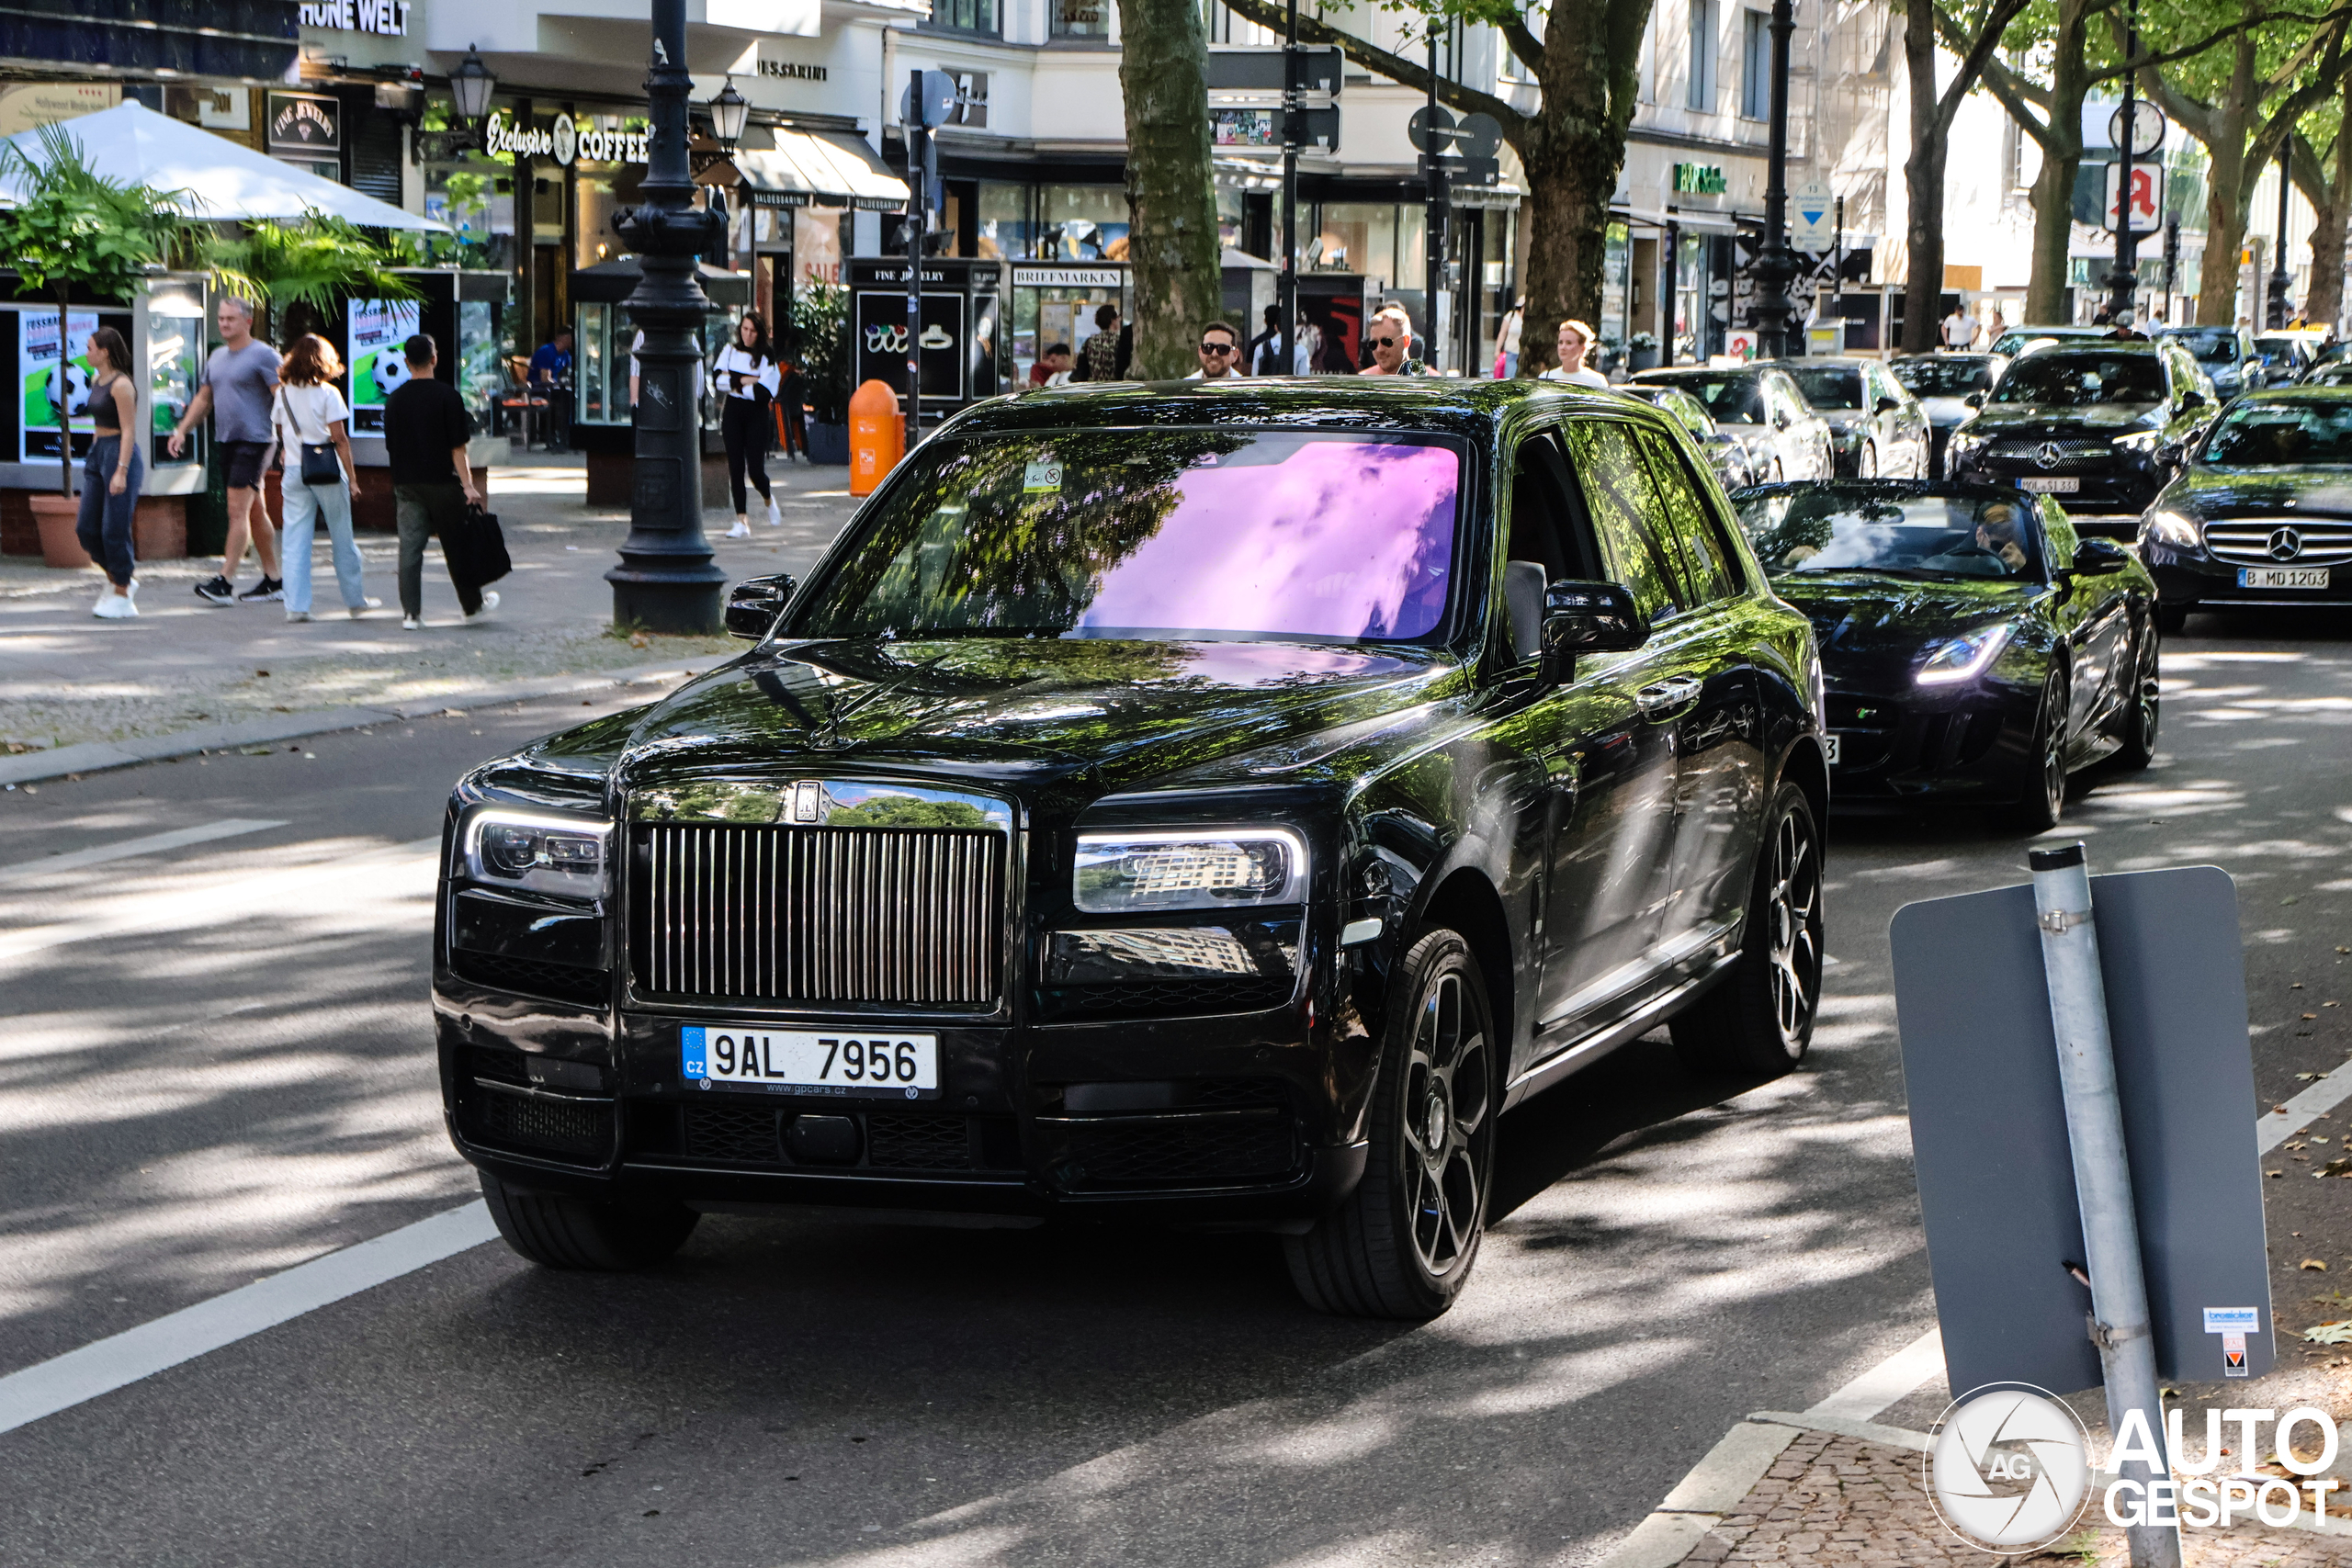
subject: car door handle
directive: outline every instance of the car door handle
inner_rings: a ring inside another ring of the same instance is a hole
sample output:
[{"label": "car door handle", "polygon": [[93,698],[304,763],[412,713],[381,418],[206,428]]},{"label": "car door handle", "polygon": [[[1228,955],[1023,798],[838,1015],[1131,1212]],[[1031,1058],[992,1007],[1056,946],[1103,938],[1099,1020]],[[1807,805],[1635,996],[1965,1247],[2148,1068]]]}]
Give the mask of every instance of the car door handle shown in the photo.
[{"label": "car door handle", "polygon": [[1654,721],[1671,716],[1696,700],[1702,689],[1702,682],[1694,677],[1678,676],[1640,688],[1635,694],[1637,708],[1644,717]]}]

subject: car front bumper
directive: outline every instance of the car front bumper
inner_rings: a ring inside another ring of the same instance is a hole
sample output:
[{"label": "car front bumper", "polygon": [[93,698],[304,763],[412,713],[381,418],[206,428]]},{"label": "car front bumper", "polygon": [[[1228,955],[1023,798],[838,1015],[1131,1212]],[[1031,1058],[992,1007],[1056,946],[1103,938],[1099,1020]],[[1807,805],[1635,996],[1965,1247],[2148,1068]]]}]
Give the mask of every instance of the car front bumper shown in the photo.
[{"label": "car front bumper", "polygon": [[[2157,586],[2160,604],[2171,607],[2204,605],[2218,607],[2338,606],[2352,604],[2352,562],[2326,565],[2329,581],[2325,588],[2247,587],[2240,576],[2246,570],[2264,570],[2245,563],[2220,559],[2201,549],[2190,551],[2148,540],[2142,543],[2141,555]],[[2281,567],[2294,567],[2307,563],[2292,561],[2275,563]]]},{"label": "car front bumper", "polygon": [[1896,695],[1841,684],[1832,678],[1826,692],[1829,730],[1838,739],[1838,759],[1830,771],[1833,808],[1883,809],[1927,804],[2007,805],[2020,798],[2035,783],[2034,735],[2040,693],[1984,680],[1940,692],[1916,691]]}]

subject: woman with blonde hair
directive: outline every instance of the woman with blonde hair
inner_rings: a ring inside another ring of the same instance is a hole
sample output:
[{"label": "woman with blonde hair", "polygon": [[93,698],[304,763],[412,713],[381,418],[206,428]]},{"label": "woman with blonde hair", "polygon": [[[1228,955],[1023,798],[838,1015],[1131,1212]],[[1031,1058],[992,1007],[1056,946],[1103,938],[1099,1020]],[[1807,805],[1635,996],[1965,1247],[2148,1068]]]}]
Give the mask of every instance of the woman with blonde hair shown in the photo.
[{"label": "woman with blonde hair", "polygon": [[344,369],[334,347],[316,334],[306,334],[290,346],[279,368],[280,385],[272,408],[273,424],[285,457],[281,533],[287,621],[311,621],[312,555],[316,525],[322,515],[326,523],[338,584],[349,615],[356,620],[381,602],[364,595],[363,562],[353,534],[351,497],[356,472],[346,429],[350,411],[334,383]]}]

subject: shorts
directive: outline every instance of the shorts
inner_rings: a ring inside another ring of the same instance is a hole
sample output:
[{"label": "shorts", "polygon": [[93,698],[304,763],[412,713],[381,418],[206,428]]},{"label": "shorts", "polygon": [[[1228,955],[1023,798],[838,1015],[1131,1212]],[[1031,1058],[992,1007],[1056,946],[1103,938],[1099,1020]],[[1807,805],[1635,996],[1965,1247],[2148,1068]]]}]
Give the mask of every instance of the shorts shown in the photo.
[{"label": "shorts", "polygon": [[267,442],[223,441],[216,444],[223,455],[227,487],[231,489],[255,489],[261,486],[266,458],[275,445]]}]

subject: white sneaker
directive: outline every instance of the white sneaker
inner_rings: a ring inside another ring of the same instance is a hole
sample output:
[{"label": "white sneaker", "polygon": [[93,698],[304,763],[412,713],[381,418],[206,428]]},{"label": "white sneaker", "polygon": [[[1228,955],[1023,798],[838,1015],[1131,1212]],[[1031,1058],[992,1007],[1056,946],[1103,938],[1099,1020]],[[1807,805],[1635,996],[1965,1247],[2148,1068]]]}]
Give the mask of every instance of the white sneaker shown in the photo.
[{"label": "white sneaker", "polygon": [[501,602],[501,595],[496,591],[484,591],[479,608],[466,616],[469,621],[477,620],[496,609]]},{"label": "white sneaker", "polygon": [[368,611],[382,607],[382,601],[378,597],[364,597],[360,605],[347,607],[347,613],[352,619],[356,620],[363,617]]},{"label": "white sneaker", "polygon": [[285,618],[288,623],[307,623],[312,620],[311,613],[306,611],[287,611]]},{"label": "white sneaker", "polygon": [[97,618],[137,618],[138,610],[128,597],[107,592],[92,612]]},{"label": "white sneaker", "polygon": [[403,617],[401,627],[404,630],[413,631],[423,629],[423,623],[419,617]]},{"label": "white sneaker", "polygon": [[780,527],[782,520],[778,504],[772,496],[766,503],[766,522],[770,527]]},{"label": "white sneaker", "polygon": [[739,538],[751,536],[752,531],[745,520],[739,518],[723,537]]}]

